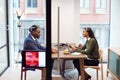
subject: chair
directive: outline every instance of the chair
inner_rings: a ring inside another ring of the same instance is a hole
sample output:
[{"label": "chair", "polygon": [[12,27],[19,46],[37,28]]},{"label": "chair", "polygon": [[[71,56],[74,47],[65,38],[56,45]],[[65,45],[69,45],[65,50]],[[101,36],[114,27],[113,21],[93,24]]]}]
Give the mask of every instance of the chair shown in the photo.
[{"label": "chair", "polygon": [[101,49],[99,49],[99,53],[100,57],[99,60],[100,62],[98,66],[84,66],[84,68],[91,68],[96,69],[96,75],[97,73],[96,77],[97,79],[95,80],[98,80],[98,70],[101,70],[101,80],[103,80],[103,65],[102,61],[103,57],[102,58],[103,50]]},{"label": "chair", "polygon": [[[30,67],[26,67],[25,64],[25,55],[23,51],[21,51],[22,58],[21,71],[21,80],[23,80],[23,72],[24,74],[24,80],[26,80],[27,71],[28,71]],[[42,79],[40,80],[47,80],[45,79],[46,77],[46,68],[31,68],[33,69],[37,69],[42,71],[42,76],[41,77]]]}]

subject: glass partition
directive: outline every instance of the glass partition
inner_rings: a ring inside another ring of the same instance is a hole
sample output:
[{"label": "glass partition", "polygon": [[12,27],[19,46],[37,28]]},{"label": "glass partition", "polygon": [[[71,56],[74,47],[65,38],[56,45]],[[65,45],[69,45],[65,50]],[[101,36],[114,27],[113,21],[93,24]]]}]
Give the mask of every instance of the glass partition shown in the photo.
[{"label": "glass partition", "polygon": [[1,0],[0,3],[0,75],[3,73],[8,66],[8,59],[7,46],[8,45],[7,42],[7,33],[6,35],[7,31],[6,20],[6,9],[7,11],[6,6],[6,0]]},{"label": "glass partition", "polygon": [[0,74],[7,68],[8,64],[7,58],[8,60],[7,55],[7,47],[6,46],[0,49]]},{"label": "glass partition", "polygon": [[[25,39],[28,35],[29,34],[29,30],[28,29],[33,25],[39,25],[41,29],[41,35],[39,39],[40,43],[45,46],[46,46],[46,6],[45,8],[46,4],[46,0],[17,0],[19,1],[13,0],[13,34],[14,38],[13,36],[14,40],[14,56],[15,60],[14,58],[15,61],[13,62],[17,62],[19,60],[18,56],[19,54],[19,50],[22,50],[23,48],[23,44]],[[19,24],[19,19],[20,21],[20,27]],[[20,19],[17,17],[20,16]]]}]

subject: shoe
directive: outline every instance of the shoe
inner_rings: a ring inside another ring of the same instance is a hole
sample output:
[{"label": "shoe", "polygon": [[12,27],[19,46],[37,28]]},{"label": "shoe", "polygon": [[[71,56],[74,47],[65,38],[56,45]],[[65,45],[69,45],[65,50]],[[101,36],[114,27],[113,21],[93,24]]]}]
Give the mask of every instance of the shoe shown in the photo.
[{"label": "shoe", "polygon": [[91,76],[89,75],[84,79],[87,80],[91,80]]}]

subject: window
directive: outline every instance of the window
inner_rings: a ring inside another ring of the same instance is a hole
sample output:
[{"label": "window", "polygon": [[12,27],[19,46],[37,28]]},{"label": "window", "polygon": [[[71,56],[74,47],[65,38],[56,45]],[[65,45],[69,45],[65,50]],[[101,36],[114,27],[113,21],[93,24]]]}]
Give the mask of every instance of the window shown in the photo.
[{"label": "window", "polygon": [[90,0],[80,0],[80,14],[90,14]]},{"label": "window", "polygon": [[96,14],[107,14],[107,0],[96,0]]},{"label": "window", "polygon": [[26,14],[38,14],[38,4],[40,1],[40,0],[39,1],[38,3],[38,0],[27,0],[26,4],[25,13]]},{"label": "window", "polygon": [[80,0],[80,8],[90,8],[90,0]]},{"label": "window", "polygon": [[20,8],[20,0],[16,0],[18,1],[13,1],[13,7],[16,8]]},{"label": "window", "polygon": [[20,0],[18,0],[18,8],[20,8]]},{"label": "window", "polygon": [[99,8],[106,9],[107,5],[107,0],[96,0],[96,8],[99,9]]},{"label": "window", "polygon": [[38,3],[37,0],[27,0],[27,7],[31,8],[35,8],[39,5],[36,4]]}]

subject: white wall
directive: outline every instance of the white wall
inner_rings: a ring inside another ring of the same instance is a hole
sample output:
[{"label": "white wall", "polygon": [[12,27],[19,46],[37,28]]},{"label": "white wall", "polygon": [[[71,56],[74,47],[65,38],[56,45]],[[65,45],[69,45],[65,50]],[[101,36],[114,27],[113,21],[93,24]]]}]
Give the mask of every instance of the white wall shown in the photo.
[{"label": "white wall", "polygon": [[80,22],[79,24],[80,19],[79,21],[80,17],[80,9],[79,4],[80,6],[79,2],[80,4],[79,0],[52,0],[52,30],[51,28],[52,32],[52,43],[57,43],[58,33],[57,34],[58,25],[57,27],[58,23],[58,11],[57,13],[58,9],[58,4],[60,7],[60,42],[63,43],[61,42],[65,43],[67,42],[72,43],[70,42],[74,43],[78,43],[79,41],[80,33],[79,29],[80,30],[79,26]]},{"label": "white wall", "polygon": [[110,47],[119,47],[120,45],[120,8],[119,10],[120,6],[120,0],[111,0],[111,20],[110,25],[111,23],[110,28],[111,26],[110,33]]}]

